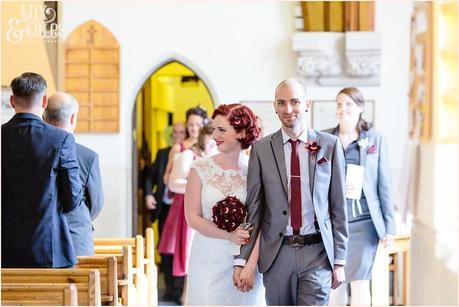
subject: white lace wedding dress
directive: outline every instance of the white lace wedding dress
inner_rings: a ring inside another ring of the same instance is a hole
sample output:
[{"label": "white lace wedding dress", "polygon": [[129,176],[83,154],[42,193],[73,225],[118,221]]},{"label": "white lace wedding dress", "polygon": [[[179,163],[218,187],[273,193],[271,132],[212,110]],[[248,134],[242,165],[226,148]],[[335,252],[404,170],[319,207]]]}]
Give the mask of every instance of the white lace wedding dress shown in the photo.
[{"label": "white lace wedding dress", "polygon": [[[265,305],[264,289],[262,282],[261,274],[257,273],[257,276],[254,289],[246,293],[241,292],[233,285],[232,276],[233,272],[234,256],[239,254],[240,247],[230,241],[208,237],[196,232],[192,243],[187,282],[185,305]],[[211,156],[194,161],[193,166],[200,178],[202,185],[201,197],[203,217],[212,221],[212,207],[219,201],[229,196],[235,196],[244,203],[246,196],[247,163],[239,170],[225,170],[216,164]]]}]

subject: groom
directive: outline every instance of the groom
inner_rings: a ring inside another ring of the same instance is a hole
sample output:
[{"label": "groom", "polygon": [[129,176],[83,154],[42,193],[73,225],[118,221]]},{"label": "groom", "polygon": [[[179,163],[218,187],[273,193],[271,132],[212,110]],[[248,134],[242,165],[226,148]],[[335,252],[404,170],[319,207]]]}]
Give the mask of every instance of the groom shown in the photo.
[{"label": "groom", "polygon": [[308,128],[306,113],[312,108],[306,97],[305,87],[301,81],[287,78],[276,87],[274,107],[282,124],[282,129],[256,142],[251,151],[247,181],[248,186],[246,203],[248,210],[248,222],[253,223],[252,238],[249,244],[242,247],[241,253],[235,260],[233,279],[238,288],[248,290],[248,282],[240,277],[241,271],[251,253],[256,241],[257,235],[261,232],[258,268],[263,275],[263,280],[266,291],[266,300],[268,305],[328,305],[330,287],[335,288],[344,282],[344,266],[347,255],[347,243],[348,237],[345,194],[345,163],[342,146],[337,137]]}]

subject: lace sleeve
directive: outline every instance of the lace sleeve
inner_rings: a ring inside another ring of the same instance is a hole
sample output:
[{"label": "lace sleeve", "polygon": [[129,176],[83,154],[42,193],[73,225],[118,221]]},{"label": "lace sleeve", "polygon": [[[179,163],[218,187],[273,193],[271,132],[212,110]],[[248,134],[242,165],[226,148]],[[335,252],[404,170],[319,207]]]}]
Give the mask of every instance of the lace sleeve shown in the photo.
[{"label": "lace sleeve", "polygon": [[195,169],[198,175],[201,180],[201,184],[204,185],[206,182],[206,178],[205,174],[207,170],[208,172],[208,166],[205,158],[198,158],[192,163],[191,168]]}]

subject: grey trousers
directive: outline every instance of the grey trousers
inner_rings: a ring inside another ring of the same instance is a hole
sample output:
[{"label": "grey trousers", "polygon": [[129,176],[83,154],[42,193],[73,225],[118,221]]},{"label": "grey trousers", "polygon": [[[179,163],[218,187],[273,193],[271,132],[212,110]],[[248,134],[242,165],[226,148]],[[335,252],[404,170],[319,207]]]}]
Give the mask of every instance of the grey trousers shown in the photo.
[{"label": "grey trousers", "polygon": [[316,305],[328,305],[329,295],[331,287],[332,271],[323,243],[319,243],[300,247],[291,247],[285,244],[282,245],[277,256],[269,270],[263,274],[263,282],[266,289],[266,299],[267,305],[305,305],[309,306]]}]

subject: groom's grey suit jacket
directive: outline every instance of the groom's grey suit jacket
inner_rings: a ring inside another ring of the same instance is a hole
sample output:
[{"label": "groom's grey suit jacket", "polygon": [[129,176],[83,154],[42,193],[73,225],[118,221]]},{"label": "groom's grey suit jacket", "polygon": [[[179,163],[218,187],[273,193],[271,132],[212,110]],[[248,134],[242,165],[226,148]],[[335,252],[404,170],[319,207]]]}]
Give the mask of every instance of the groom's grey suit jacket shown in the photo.
[{"label": "groom's grey suit jacket", "polygon": [[[289,204],[287,186],[287,177],[281,129],[279,131],[260,140],[253,145],[250,156],[247,181],[247,194],[246,205],[248,209],[248,217],[247,221],[253,224],[252,238],[256,238],[261,229],[259,270],[262,274],[270,268],[281,246],[288,221]],[[347,217],[345,193],[345,163],[342,146],[337,137],[329,134],[308,129],[308,141],[317,141],[321,147],[315,157],[308,157],[309,165],[309,177],[310,189],[315,212],[328,258],[332,268],[336,258],[343,265],[347,257],[347,244],[348,238]],[[237,258],[248,260],[256,240],[252,239],[249,243],[241,248],[241,253]],[[322,163],[324,156],[328,161]],[[321,164],[317,163],[322,159]]]}]

